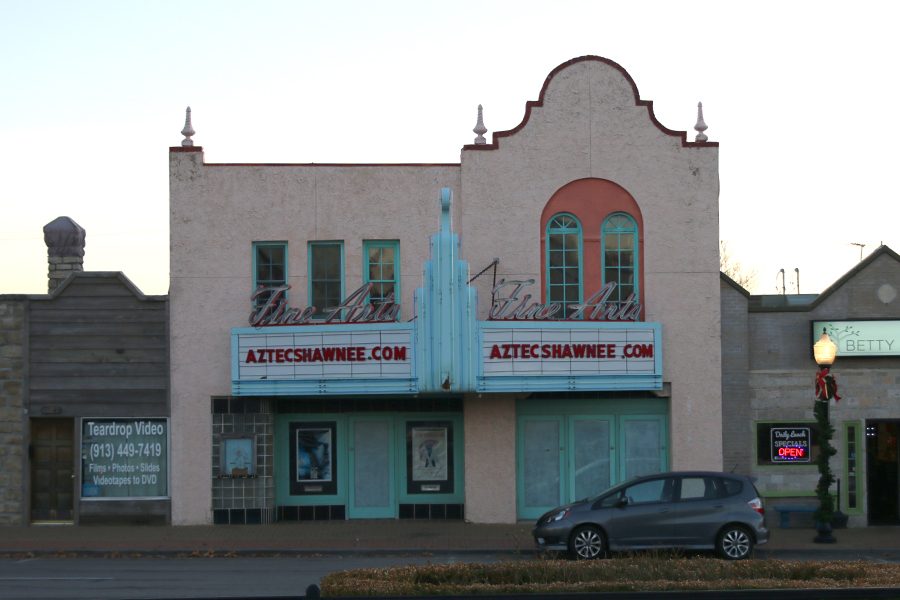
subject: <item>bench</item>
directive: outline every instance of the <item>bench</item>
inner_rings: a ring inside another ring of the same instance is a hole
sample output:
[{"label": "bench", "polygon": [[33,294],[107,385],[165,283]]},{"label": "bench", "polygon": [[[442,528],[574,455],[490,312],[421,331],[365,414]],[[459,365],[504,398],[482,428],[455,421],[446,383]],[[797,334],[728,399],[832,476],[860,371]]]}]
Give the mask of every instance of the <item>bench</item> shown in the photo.
[{"label": "bench", "polygon": [[792,513],[815,513],[819,506],[811,505],[788,504],[790,505],[776,505],[772,507],[780,514],[780,520],[779,524],[780,528],[788,528],[790,524],[790,517]]}]

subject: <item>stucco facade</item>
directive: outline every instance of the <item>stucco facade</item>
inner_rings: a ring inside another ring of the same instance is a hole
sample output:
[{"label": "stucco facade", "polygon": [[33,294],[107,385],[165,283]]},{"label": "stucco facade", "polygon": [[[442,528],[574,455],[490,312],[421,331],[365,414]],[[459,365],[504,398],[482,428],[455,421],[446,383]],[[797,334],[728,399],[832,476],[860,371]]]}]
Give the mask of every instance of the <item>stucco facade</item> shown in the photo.
[{"label": "stucco facade", "polygon": [[[234,397],[234,359],[228,347],[231,328],[246,327],[254,284],[253,243],[284,243],[288,303],[299,308],[310,304],[309,242],[340,242],[343,297],[364,283],[365,240],[391,240],[399,250],[399,323],[431,317],[416,313],[417,291],[428,286],[422,265],[440,259],[428,237],[439,229],[438,195],[443,188],[453,193],[450,215],[459,250],[451,259],[466,263],[456,277],[463,285],[456,294],[467,294],[468,285],[478,293],[472,317],[488,325],[493,285],[500,280],[533,280],[535,301],[547,302],[546,208],[555,196],[583,211],[619,209],[612,195],[619,194],[638,230],[636,279],[641,309],[637,319],[661,332],[655,358],[661,357],[659,385],[629,389],[626,377],[607,387],[558,387],[562,395],[576,389],[581,396],[568,398],[569,432],[582,408],[601,413],[604,406],[614,407],[624,433],[632,395],[660,423],[653,451],[665,468],[721,469],[721,322],[718,259],[718,143],[687,141],[687,133],[668,130],[656,120],[650,102],[641,100],[633,80],[621,66],[600,57],[582,57],[561,65],[548,76],[537,100],[527,103],[524,120],[513,130],[494,133],[492,143],[463,146],[460,164],[370,165],[257,165],[204,163],[202,148],[187,145],[170,149],[172,490],[172,523],[195,524],[213,521],[211,437],[214,399]],[[524,380],[520,392],[486,393],[477,383],[467,387],[448,376],[446,390],[462,408],[429,408],[441,417],[427,420],[422,398],[435,407],[442,391],[421,389],[406,400],[411,422],[460,419],[455,439],[465,445],[455,467],[464,486],[444,498],[440,514],[451,514],[451,505],[461,499],[467,519],[478,522],[511,522],[529,515],[520,507],[531,485],[522,483],[523,455],[531,450],[522,428],[554,416],[553,389],[540,397],[528,392],[535,379]],[[279,489],[279,447],[280,415],[307,413],[311,403],[301,396],[274,399],[276,506],[289,494]],[[591,277],[590,264],[601,261],[584,250],[583,301],[602,285]],[[352,412],[336,417],[335,435],[347,435],[368,413]],[[462,282],[491,263],[499,257],[494,275]],[[583,244],[599,244],[600,231],[584,229]],[[587,189],[588,200],[566,196],[575,186]],[[342,514],[332,498],[329,514]],[[403,452],[400,441],[390,452]],[[599,190],[593,202],[589,190]]]}]

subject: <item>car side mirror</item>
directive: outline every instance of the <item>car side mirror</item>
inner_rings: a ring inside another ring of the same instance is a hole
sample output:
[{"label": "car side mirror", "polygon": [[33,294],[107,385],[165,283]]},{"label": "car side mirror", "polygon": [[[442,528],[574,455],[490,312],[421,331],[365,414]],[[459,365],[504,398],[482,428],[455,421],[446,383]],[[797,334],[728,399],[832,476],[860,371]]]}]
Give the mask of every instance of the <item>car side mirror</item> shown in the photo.
[{"label": "car side mirror", "polygon": [[615,506],[618,508],[622,508],[628,505],[628,498],[624,496],[623,496],[616,501]]}]

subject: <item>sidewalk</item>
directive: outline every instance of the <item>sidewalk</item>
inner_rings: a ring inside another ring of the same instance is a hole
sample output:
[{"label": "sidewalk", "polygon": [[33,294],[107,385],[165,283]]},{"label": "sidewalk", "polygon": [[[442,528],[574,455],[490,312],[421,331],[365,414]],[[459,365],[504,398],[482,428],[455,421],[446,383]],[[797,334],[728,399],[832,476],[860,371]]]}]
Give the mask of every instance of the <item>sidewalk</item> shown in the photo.
[{"label": "sidewalk", "polygon": [[[535,548],[530,532],[532,524],[498,525],[471,524],[459,521],[368,520],[364,521],[317,521],[263,525],[167,526],[83,526],[61,525],[0,526],[0,555],[28,553],[37,554],[73,553],[160,554],[198,554],[202,555],[357,552],[482,552],[533,553]],[[815,544],[813,529],[773,529],[769,543],[759,547],[766,556],[789,551],[877,551],[900,555],[900,527],[869,527],[835,530],[836,544]]]}]

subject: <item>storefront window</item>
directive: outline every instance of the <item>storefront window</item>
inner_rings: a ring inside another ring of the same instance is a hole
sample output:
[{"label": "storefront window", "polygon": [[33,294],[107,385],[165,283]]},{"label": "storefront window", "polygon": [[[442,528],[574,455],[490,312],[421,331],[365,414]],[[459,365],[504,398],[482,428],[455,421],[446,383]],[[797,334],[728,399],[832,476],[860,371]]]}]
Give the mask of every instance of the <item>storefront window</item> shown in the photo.
[{"label": "storefront window", "polygon": [[817,425],[811,422],[762,422],[756,424],[757,450],[757,465],[815,465],[819,450]]},{"label": "storefront window", "polygon": [[110,418],[86,419],[82,421],[81,452],[82,486],[81,495],[83,499],[96,499],[151,498],[168,497],[168,418],[144,418],[138,419]]},{"label": "storefront window", "polygon": [[859,427],[855,424],[847,424],[845,430],[846,450],[845,454],[846,460],[846,479],[847,483],[846,492],[846,500],[848,510],[853,511],[858,508],[858,468],[859,464],[858,449],[858,437]]}]

